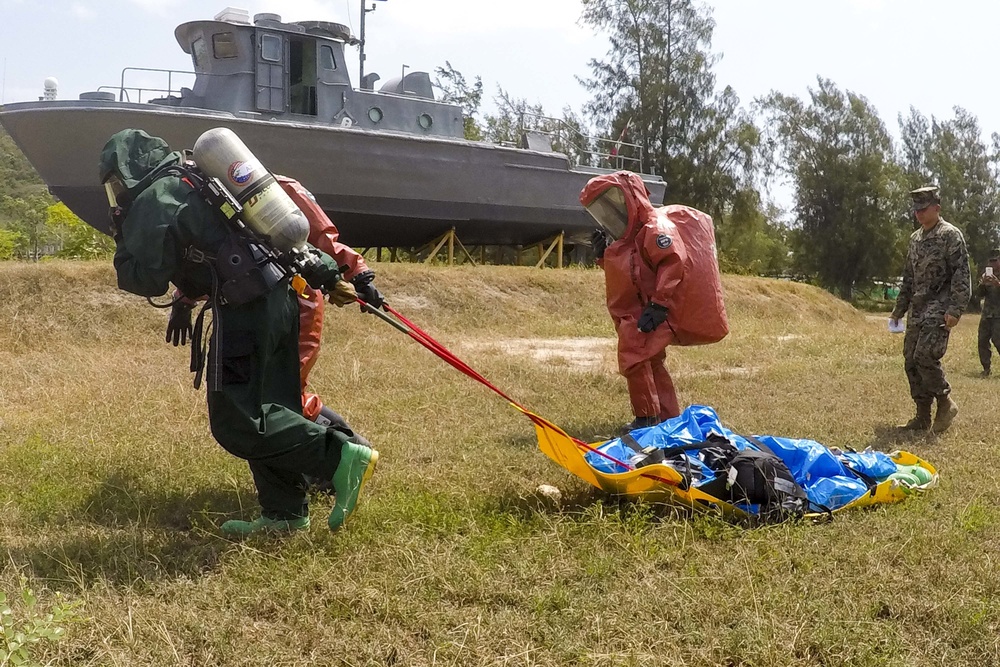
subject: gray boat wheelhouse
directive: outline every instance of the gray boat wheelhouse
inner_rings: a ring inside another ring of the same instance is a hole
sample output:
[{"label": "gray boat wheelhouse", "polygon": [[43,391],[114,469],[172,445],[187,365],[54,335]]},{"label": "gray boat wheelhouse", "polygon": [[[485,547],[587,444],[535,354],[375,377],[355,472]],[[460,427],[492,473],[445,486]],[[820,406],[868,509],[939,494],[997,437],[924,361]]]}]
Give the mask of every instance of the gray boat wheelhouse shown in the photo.
[{"label": "gray boat wheelhouse", "polygon": [[256,14],[252,25],[240,15],[223,13],[211,21],[197,21],[181,24],[175,31],[176,40],[183,50],[191,55],[196,76],[193,88],[182,88],[179,96],[170,96],[152,101],[161,104],[209,109],[265,118],[318,123],[377,130],[401,131],[411,134],[462,139],[463,135],[462,108],[457,105],[435,101],[428,73],[416,71],[388,80],[376,92],[372,89],[378,74],[366,75],[360,89],[353,89],[344,54],[344,44],[358,44],[345,25],[322,21],[282,22],[276,14]]}]

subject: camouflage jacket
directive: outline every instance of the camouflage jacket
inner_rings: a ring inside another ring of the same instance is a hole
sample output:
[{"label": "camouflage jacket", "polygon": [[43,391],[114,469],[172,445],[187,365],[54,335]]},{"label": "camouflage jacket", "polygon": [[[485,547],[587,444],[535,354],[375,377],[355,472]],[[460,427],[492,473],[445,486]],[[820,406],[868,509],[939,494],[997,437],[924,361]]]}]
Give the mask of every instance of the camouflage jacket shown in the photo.
[{"label": "camouflage jacket", "polygon": [[981,316],[984,318],[1000,318],[1000,286],[986,285],[980,283],[977,288],[975,294],[977,300],[982,299],[983,301]]},{"label": "camouflage jacket", "polygon": [[902,284],[892,316],[897,319],[907,313],[909,322],[916,324],[926,321],[943,321],[945,313],[959,318],[966,308],[972,295],[968,254],[964,238],[960,230],[942,219],[930,230],[919,229],[910,236],[907,256],[905,261]]}]

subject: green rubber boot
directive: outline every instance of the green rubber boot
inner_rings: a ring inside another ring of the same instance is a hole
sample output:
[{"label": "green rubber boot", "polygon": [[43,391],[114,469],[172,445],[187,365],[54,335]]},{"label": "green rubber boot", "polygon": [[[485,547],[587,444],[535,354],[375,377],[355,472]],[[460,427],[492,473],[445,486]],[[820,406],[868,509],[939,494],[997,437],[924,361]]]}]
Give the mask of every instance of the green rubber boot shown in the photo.
[{"label": "green rubber boot", "polygon": [[287,520],[272,519],[261,516],[251,521],[229,520],[222,524],[221,531],[228,535],[236,537],[244,537],[252,534],[267,533],[289,533],[308,529],[310,525],[310,520],[308,516]]},{"label": "green rubber boot", "polygon": [[340,529],[348,517],[355,509],[361,492],[365,484],[374,472],[379,456],[378,450],[350,442],[344,445],[342,450],[341,459],[333,478],[333,484],[336,498],[334,507],[329,515],[328,524],[332,532]]}]

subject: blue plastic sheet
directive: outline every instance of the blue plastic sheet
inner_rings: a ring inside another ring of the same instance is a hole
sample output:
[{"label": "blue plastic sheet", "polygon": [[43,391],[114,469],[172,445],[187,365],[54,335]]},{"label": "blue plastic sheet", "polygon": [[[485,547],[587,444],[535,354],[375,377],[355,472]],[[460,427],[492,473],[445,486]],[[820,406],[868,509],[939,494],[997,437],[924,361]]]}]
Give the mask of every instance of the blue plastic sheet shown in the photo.
[{"label": "blue plastic sheet", "polygon": [[872,451],[865,451],[863,452],[845,452],[844,457],[849,461],[848,465],[864,474],[874,478],[884,478],[897,471],[897,466],[890,456],[882,452]]},{"label": "blue plastic sheet", "polygon": [[[759,435],[755,437],[781,458],[814,504],[833,510],[843,506],[862,496],[868,489],[867,485],[849,470],[840,458],[823,445],[811,440]],[[642,448],[650,446],[665,448],[705,441],[712,432],[725,437],[739,449],[758,449],[745,438],[733,432],[722,424],[713,408],[693,404],[677,417],[650,428],[636,430],[630,434]],[[849,459],[856,468],[872,477],[883,478],[896,470],[895,465],[887,455],[876,452],[864,452]],[[600,450],[621,461],[631,461],[637,457],[636,452],[617,438],[599,446]],[[699,486],[714,478],[714,473],[693,452],[685,456],[694,474],[694,485]],[[625,472],[618,465],[594,453],[586,453],[587,462],[596,470],[607,473]]]}]

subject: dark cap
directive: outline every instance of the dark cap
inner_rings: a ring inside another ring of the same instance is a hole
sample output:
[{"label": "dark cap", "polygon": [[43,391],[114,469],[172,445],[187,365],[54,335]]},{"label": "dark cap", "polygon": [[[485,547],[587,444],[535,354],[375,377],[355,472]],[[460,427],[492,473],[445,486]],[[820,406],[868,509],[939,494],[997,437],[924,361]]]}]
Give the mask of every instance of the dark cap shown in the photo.
[{"label": "dark cap", "polygon": [[921,210],[931,205],[940,204],[940,197],[938,186],[929,185],[911,191],[910,194],[912,201],[912,210],[915,211]]},{"label": "dark cap", "polygon": [[996,247],[991,250],[990,258],[1000,258],[1000,247]]}]

